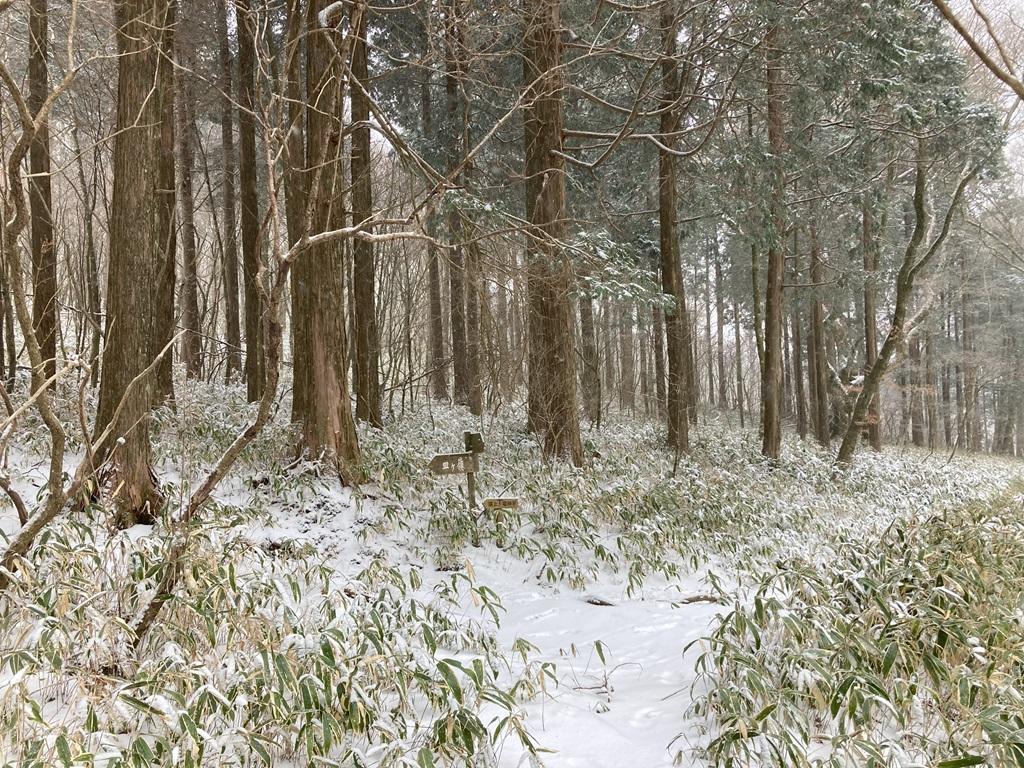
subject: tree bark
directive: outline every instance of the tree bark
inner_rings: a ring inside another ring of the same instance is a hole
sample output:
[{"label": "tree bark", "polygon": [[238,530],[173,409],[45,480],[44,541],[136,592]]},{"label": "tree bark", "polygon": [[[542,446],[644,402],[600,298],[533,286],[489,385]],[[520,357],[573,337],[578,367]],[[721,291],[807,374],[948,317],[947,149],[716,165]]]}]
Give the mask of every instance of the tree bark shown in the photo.
[{"label": "tree bark", "polygon": [[969,287],[969,277],[966,258],[962,253],[960,262],[961,276],[961,339],[963,360],[964,400],[964,418],[966,447],[973,451],[980,451],[982,442],[981,425],[980,389],[978,383],[977,364],[975,359],[974,324]]},{"label": "tree bark", "polygon": [[[953,444],[953,423],[951,407],[951,364],[947,361],[943,361],[941,365],[941,384],[943,439],[943,445],[950,448]],[[942,308],[943,326],[943,332],[946,349],[950,347],[950,336],[951,326],[947,296],[946,294],[940,294],[940,304]]]},{"label": "tree bark", "polygon": [[243,290],[245,299],[244,316],[244,328],[246,352],[245,367],[248,400],[253,403],[261,399],[264,383],[260,324],[262,312],[258,284],[261,261],[257,181],[255,94],[255,25],[250,0],[235,0],[238,37],[238,109],[239,141]]},{"label": "tree bark", "polygon": [[193,379],[201,377],[202,367],[202,355],[199,319],[196,230],[194,212],[192,126],[192,93],[188,79],[193,68],[189,47],[195,41],[183,41],[180,25],[189,12],[189,0],[181,0],[184,14],[176,35],[176,51],[181,67],[174,70],[176,105],[176,134],[178,154],[178,203],[181,227],[183,275],[180,290],[181,312],[181,325],[185,332],[182,338],[181,356],[186,368],[186,375]]},{"label": "tree bark", "polygon": [[766,38],[766,69],[767,131],[773,158],[770,205],[770,235],[766,278],[762,420],[762,454],[772,460],[780,459],[781,439],[782,375],[782,343],[784,255],[782,242],[785,224],[784,175],[781,160],[784,142],[781,58],[777,30],[773,27]]},{"label": "tree bark", "polygon": [[633,331],[633,306],[626,302],[619,310],[618,338],[620,351],[619,404],[620,410],[635,414],[635,361]]},{"label": "tree bark", "polygon": [[[307,216],[308,179],[312,172],[306,166],[304,111],[306,95],[302,80],[304,42],[304,26],[301,0],[288,0],[286,9],[285,76],[287,97],[288,132],[285,144],[285,209],[288,240],[292,246],[306,234]],[[311,368],[309,360],[311,341],[305,334],[306,324],[301,321],[302,308],[309,305],[308,288],[310,280],[315,279],[301,262],[292,268],[289,299],[293,308],[293,321],[291,325],[291,344],[293,367],[293,389],[291,421],[300,425],[305,418],[310,385],[307,375]]]},{"label": "tree bark", "polygon": [[655,387],[658,415],[662,419],[667,418],[666,413],[667,404],[665,358],[665,333],[662,310],[656,306],[652,309],[654,344],[654,365]]},{"label": "tree bark", "polygon": [[83,194],[83,222],[85,253],[86,289],[88,320],[91,329],[89,359],[92,370],[90,376],[90,386],[97,387],[99,380],[100,345],[102,332],[102,314],[99,279],[99,261],[97,253],[93,218],[95,213],[97,194],[97,180],[100,150],[99,146],[94,146],[93,153],[91,180],[87,179],[85,170],[84,153],[79,136],[77,117],[72,126],[72,140],[75,153],[78,178]]},{"label": "tree bark", "polygon": [[711,262],[717,255],[717,241],[711,245],[709,256],[704,265],[704,289],[703,293],[705,328],[704,340],[705,345],[707,384],[706,403],[710,406],[714,405],[716,393],[715,384],[715,359],[712,338],[711,278]]},{"label": "tree bark", "polygon": [[[157,164],[158,226],[158,239],[162,245],[161,260],[158,266],[156,299],[152,305],[155,309],[154,330],[150,338],[150,357],[154,360],[175,336],[175,291],[177,283],[176,160],[174,90],[174,76],[173,65],[159,67],[159,77],[156,84],[162,109],[159,159]],[[157,363],[154,396],[154,406],[173,399],[173,350],[168,350]],[[169,58],[174,48],[174,34],[177,3],[173,0],[166,0],[169,5],[169,20],[163,31],[163,44]]]},{"label": "tree bark", "polygon": [[231,54],[227,20],[227,1],[220,0],[216,3],[217,23],[219,45],[221,126],[222,151],[223,159],[222,198],[224,226],[223,268],[227,354],[226,376],[229,380],[233,374],[241,371],[241,344],[238,278],[238,265],[235,178],[235,167],[233,81],[233,58]]},{"label": "tree bark", "polygon": [[[381,410],[381,391],[379,367],[379,337],[376,317],[374,244],[368,240],[357,238],[353,244],[353,301],[352,312],[355,335],[354,352],[354,387],[356,398],[356,418],[378,428],[383,426]],[[351,158],[353,224],[364,222],[373,216],[371,141],[369,104],[360,87],[352,87],[351,110],[353,123]],[[353,35],[352,76],[364,88],[369,88],[366,33],[367,21],[365,12],[359,14],[360,25],[349,32]]]},{"label": "tree bark", "polygon": [[118,55],[117,119],[113,147],[113,196],[110,219],[107,326],[95,434],[101,434],[112,421],[119,404],[124,400],[114,431],[119,440],[112,453],[110,486],[115,507],[115,522],[123,528],[153,517],[162,500],[150,467],[149,416],[155,385],[148,379],[129,391],[128,384],[148,367],[153,358],[154,323],[152,310],[159,273],[165,257],[163,234],[165,198],[174,191],[161,188],[161,154],[165,148],[165,123],[173,114],[164,102],[173,91],[161,86],[171,66],[174,5],[168,0],[119,0],[115,6]]},{"label": "tree bark", "polygon": [[588,420],[592,426],[599,426],[601,417],[601,387],[596,332],[593,309],[593,299],[589,296],[581,296],[579,300],[579,308],[582,348],[581,390],[583,394],[584,408]]},{"label": "tree bark", "polygon": [[666,396],[667,434],[668,446],[677,453],[689,452],[688,388],[690,361],[690,333],[681,272],[676,215],[676,156],[671,152],[675,143],[673,136],[680,124],[678,101],[680,85],[676,58],[677,16],[674,2],[665,2],[659,11],[663,50],[661,65],[662,85],[660,127],[663,147],[659,147],[659,236],[662,291],[669,299],[670,305],[665,311],[667,366],[668,381]]},{"label": "tree bark", "polygon": [[738,303],[734,302],[733,307],[734,340],[735,348],[734,354],[735,358],[736,376],[736,401],[739,411],[740,425],[741,429],[745,428],[744,399],[744,385],[742,351],[742,339],[741,334]]},{"label": "tree bark", "polygon": [[810,250],[810,281],[815,287],[815,293],[811,306],[811,314],[808,363],[810,368],[811,387],[814,393],[813,404],[813,420],[816,440],[826,449],[831,445],[831,429],[829,421],[830,410],[827,367],[827,357],[824,326],[824,309],[817,288],[825,279],[816,219],[817,211],[812,208],[811,219],[809,226]]},{"label": "tree bark", "polygon": [[483,415],[483,399],[481,369],[482,365],[481,316],[481,304],[483,295],[482,278],[482,261],[478,243],[471,243],[466,250],[465,290],[466,294],[466,332],[467,404],[471,413],[477,416]]},{"label": "tree bark", "polygon": [[576,379],[573,319],[571,307],[572,265],[563,248],[566,231],[566,190],[562,107],[563,75],[559,0],[536,0],[525,5],[523,53],[525,94],[524,143],[527,234],[530,367],[529,385],[534,425],[543,436],[543,452],[546,457],[565,457],[578,466],[584,462],[576,400]]},{"label": "tree bark", "polygon": [[725,355],[725,322],[724,281],[720,254],[718,250],[716,240],[715,267],[715,304],[716,326],[716,344],[718,379],[718,407],[723,410],[728,409],[728,383],[726,374]]},{"label": "tree bark", "polygon": [[802,319],[799,302],[795,301],[791,318],[792,332],[792,356],[793,366],[794,396],[796,400],[796,410],[798,433],[801,439],[806,439],[808,431],[807,400],[805,394],[805,384],[803,358],[802,325]]},{"label": "tree bark", "polygon": [[926,333],[925,346],[925,352],[924,393],[927,416],[928,440],[928,446],[931,451],[937,449],[939,444],[939,425],[936,395],[935,364],[935,348],[934,333],[930,330]]},{"label": "tree bark", "polygon": [[[460,244],[454,244],[449,254],[449,300],[451,343],[453,376],[453,394],[454,402],[460,405],[468,404],[469,390],[466,340],[465,293],[465,256],[463,248]],[[461,238],[461,224],[458,220],[458,212],[454,211],[449,214],[449,235],[453,243]]]},{"label": "tree bark", "polygon": [[440,260],[436,248],[432,243],[428,243],[428,281],[430,324],[430,376],[432,397],[437,400],[448,400],[448,392],[446,371],[448,366],[445,359]]},{"label": "tree bark", "polygon": [[[862,202],[862,246],[865,275],[863,298],[863,311],[865,354],[865,372],[875,364],[878,355],[877,334],[876,287],[878,264],[878,250],[872,203],[866,193]],[[881,418],[879,402],[877,396],[870,404],[867,419],[867,430],[872,448],[876,451],[881,451]]]},{"label": "tree bark", "polygon": [[[449,243],[449,306],[453,379],[453,396],[456,404],[469,405],[470,393],[466,319],[466,264],[464,228],[461,213],[456,205],[449,207],[447,219]],[[448,148],[447,157],[448,171],[454,174],[452,182],[459,185],[463,174],[455,172],[461,162],[460,151],[466,149],[467,105],[463,96],[463,43],[459,15],[460,0],[445,0],[445,93],[446,97],[445,138]]]},{"label": "tree bark", "polygon": [[[445,342],[443,319],[443,305],[441,291],[441,273],[440,258],[434,243],[427,241],[428,275],[429,347],[428,365],[431,397],[436,400],[448,400],[447,372],[448,366],[445,355]],[[421,84],[421,129],[424,136],[435,140],[432,112],[430,73],[428,69]],[[433,237],[435,233],[434,215],[430,215],[426,223],[427,234]]]},{"label": "tree bark", "polygon": [[[300,294],[304,303],[297,308],[297,321],[304,324],[303,335],[309,342],[309,353],[304,360],[308,370],[299,373],[307,383],[308,389],[302,424],[300,449],[308,456],[326,462],[346,485],[358,482],[360,454],[348,387],[347,335],[344,307],[344,259],[338,241],[312,245],[300,260],[306,284]],[[313,181],[308,188],[308,207],[312,233],[324,232],[344,225],[343,197],[346,185],[341,137],[344,101],[340,83],[342,70],[329,36],[339,34],[332,28],[321,28],[318,22],[318,12],[331,4],[328,0],[315,0],[308,5],[307,26],[312,32],[307,38],[307,90],[309,103],[317,107],[306,109],[306,135],[309,169],[315,169]],[[356,4],[352,11],[357,22],[364,6]],[[357,29],[358,23],[351,23],[350,28]]]},{"label": "tree bark", "polygon": [[[56,369],[56,348],[58,305],[57,300],[57,268],[52,225],[49,124],[48,118],[41,125],[31,141],[29,153],[30,176],[29,185],[33,298],[33,324],[44,360],[43,380],[53,377]],[[31,0],[29,4],[28,89],[27,105],[33,115],[39,114],[48,94],[48,0]]]},{"label": "tree bark", "polygon": [[919,337],[910,338],[908,360],[910,368],[909,374],[910,394],[911,435],[913,445],[917,447],[925,447],[925,412],[923,394],[923,385],[921,351]]}]

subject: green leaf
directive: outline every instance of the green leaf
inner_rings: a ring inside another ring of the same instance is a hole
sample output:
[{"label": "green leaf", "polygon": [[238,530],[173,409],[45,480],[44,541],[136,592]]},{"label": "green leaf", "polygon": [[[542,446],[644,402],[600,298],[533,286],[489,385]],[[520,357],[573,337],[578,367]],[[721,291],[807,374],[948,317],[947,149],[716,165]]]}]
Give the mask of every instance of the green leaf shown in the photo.
[{"label": "green leaf", "polygon": [[964,768],[967,766],[981,765],[987,763],[986,758],[975,755],[971,755],[949,760],[942,761],[936,764],[935,768]]},{"label": "green leaf", "polygon": [[72,762],[72,757],[69,745],[63,732],[57,736],[55,743],[56,748],[61,761],[64,766],[70,766]]},{"label": "green leaf", "polygon": [[460,704],[463,703],[463,695],[462,690],[451,664],[454,660],[443,660],[438,661],[438,669],[444,680],[455,698]]},{"label": "green leaf", "polygon": [[250,748],[258,755],[265,765],[269,767],[273,765],[273,762],[268,752],[263,744],[259,736],[253,734],[249,736],[248,741]]},{"label": "green leaf", "polygon": [[118,696],[134,708],[140,711],[153,716],[158,717],[163,714],[157,709],[140,699],[122,692]]}]

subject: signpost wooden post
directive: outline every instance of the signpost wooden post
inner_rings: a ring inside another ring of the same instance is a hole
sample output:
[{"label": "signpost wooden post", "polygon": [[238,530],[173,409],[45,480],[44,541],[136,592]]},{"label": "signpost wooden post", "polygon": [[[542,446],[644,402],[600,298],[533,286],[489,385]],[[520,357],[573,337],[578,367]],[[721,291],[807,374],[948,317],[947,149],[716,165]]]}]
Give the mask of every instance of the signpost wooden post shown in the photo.
[{"label": "signpost wooden post", "polygon": [[[476,507],[476,474],[479,470],[479,456],[484,450],[484,443],[480,432],[465,431],[463,435],[464,451],[457,453],[437,454],[433,456],[428,465],[431,472],[441,475],[465,474],[467,478],[467,493],[469,509],[473,511]],[[494,514],[495,520],[499,520],[503,510],[518,508],[518,499],[510,497],[499,497],[483,499],[483,511]],[[480,545],[477,535],[474,531],[474,545]]]},{"label": "signpost wooden post", "polygon": [[472,471],[467,471],[467,490],[469,509],[475,509],[476,505],[475,500],[476,486],[475,479],[475,475],[479,468],[476,456],[484,451],[484,446],[482,435],[478,432],[467,431],[463,432],[464,443],[464,447],[467,453],[472,456]]},{"label": "signpost wooden post", "polygon": [[479,470],[478,454],[482,453],[484,449],[483,437],[479,432],[465,431],[463,434],[465,451],[460,453],[438,454],[433,457],[428,465],[430,470],[435,474],[467,474],[467,492],[469,507],[472,509],[476,507],[476,488],[475,475]]}]

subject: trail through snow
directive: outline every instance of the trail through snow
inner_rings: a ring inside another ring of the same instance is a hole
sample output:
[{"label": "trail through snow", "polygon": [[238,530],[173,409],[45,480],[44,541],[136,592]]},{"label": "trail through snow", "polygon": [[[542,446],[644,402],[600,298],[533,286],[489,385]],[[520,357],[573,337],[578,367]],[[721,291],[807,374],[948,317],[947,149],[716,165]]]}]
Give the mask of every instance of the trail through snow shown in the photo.
[{"label": "trail through snow", "polygon": [[[527,727],[543,751],[541,757],[543,768],[667,768],[674,765],[701,765],[691,754],[686,725],[698,648],[683,649],[706,634],[712,619],[727,607],[706,601],[683,604],[684,599],[710,592],[700,574],[683,576],[672,582],[651,578],[638,596],[626,597],[625,577],[608,574],[582,591],[538,581],[535,569],[516,556],[491,546],[468,549],[465,561],[476,583],[496,591],[504,607],[495,635],[506,657],[513,661],[513,676],[522,672],[524,665],[512,648],[519,637],[538,648],[529,654],[530,665],[551,664],[556,681],[546,680],[544,693],[523,705]],[[357,511],[348,489],[332,489],[329,504],[293,507],[280,518],[278,526],[256,530],[255,537],[270,540],[306,541],[316,547],[340,574],[350,573],[361,558],[353,532],[372,510]],[[515,739],[509,738],[497,749],[498,767],[509,768],[529,765],[527,754]],[[424,598],[434,585],[451,575],[423,564]],[[392,546],[390,556],[394,561],[419,566],[403,546]],[[464,618],[481,620],[481,613],[468,601]],[[601,642],[604,664],[595,645]],[[611,605],[594,605],[591,598]]]},{"label": "trail through snow", "polygon": [[[556,664],[558,683],[526,708],[529,726],[542,747],[554,751],[542,757],[546,768],[655,768],[672,765],[677,751],[689,752],[683,739],[676,740],[684,724],[694,674],[693,665],[698,650],[692,648],[684,657],[682,649],[705,634],[712,617],[724,609],[720,605],[701,603],[674,606],[672,601],[703,590],[696,581],[649,591],[643,599],[618,597],[609,583],[599,594],[614,605],[601,607],[587,602],[587,595],[564,589],[550,590],[527,584],[497,586],[501,573],[477,567],[478,577],[501,594],[508,613],[502,619],[498,638],[507,649],[520,634],[540,649],[540,659]],[[522,755],[518,750],[507,750],[501,754],[500,766],[519,766]],[[602,642],[607,664],[602,663],[594,643]]]}]

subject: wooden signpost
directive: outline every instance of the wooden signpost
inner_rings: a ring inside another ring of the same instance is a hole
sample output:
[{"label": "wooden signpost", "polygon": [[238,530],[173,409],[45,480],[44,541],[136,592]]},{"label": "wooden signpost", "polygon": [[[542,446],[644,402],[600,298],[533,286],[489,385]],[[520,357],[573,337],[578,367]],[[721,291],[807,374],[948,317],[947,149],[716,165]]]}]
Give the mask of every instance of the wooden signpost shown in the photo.
[{"label": "wooden signpost", "polygon": [[438,454],[430,460],[429,469],[435,474],[470,474],[478,471],[476,455],[467,451],[462,453]]},{"label": "wooden signpost", "polygon": [[[432,457],[428,465],[431,472],[441,475],[458,474],[465,474],[467,478],[467,495],[470,509],[476,508],[476,474],[479,470],[479,456],[484,450],[484,443],[480,432],[465,431],[463,435],[464,451],[457,453],[438,454]],[[483,499],[483,507],[485,511],[494,512],[518,507],[518,499],[508,497]]]},{"label": "wooden signpost", "polygon": [[519,499],[511,497],[500,497],[496,498],[485,498],[483,503],[485,511],[492,512],[496,512],[507,509],[514,509],[518,507]]},{"label": "wooden signpost", "polygon": [[438,454],[433,457],[428,465],[431,472],[442,475],[453,474],[467,474],[467,490],[468,502],[471,509],[476,507],[475,492],[475,475],[479,470],[478,454],[483,452],[484,446],[482,436],[479,432],[465,431],[463,437],[465,451],[460,453]]}]

